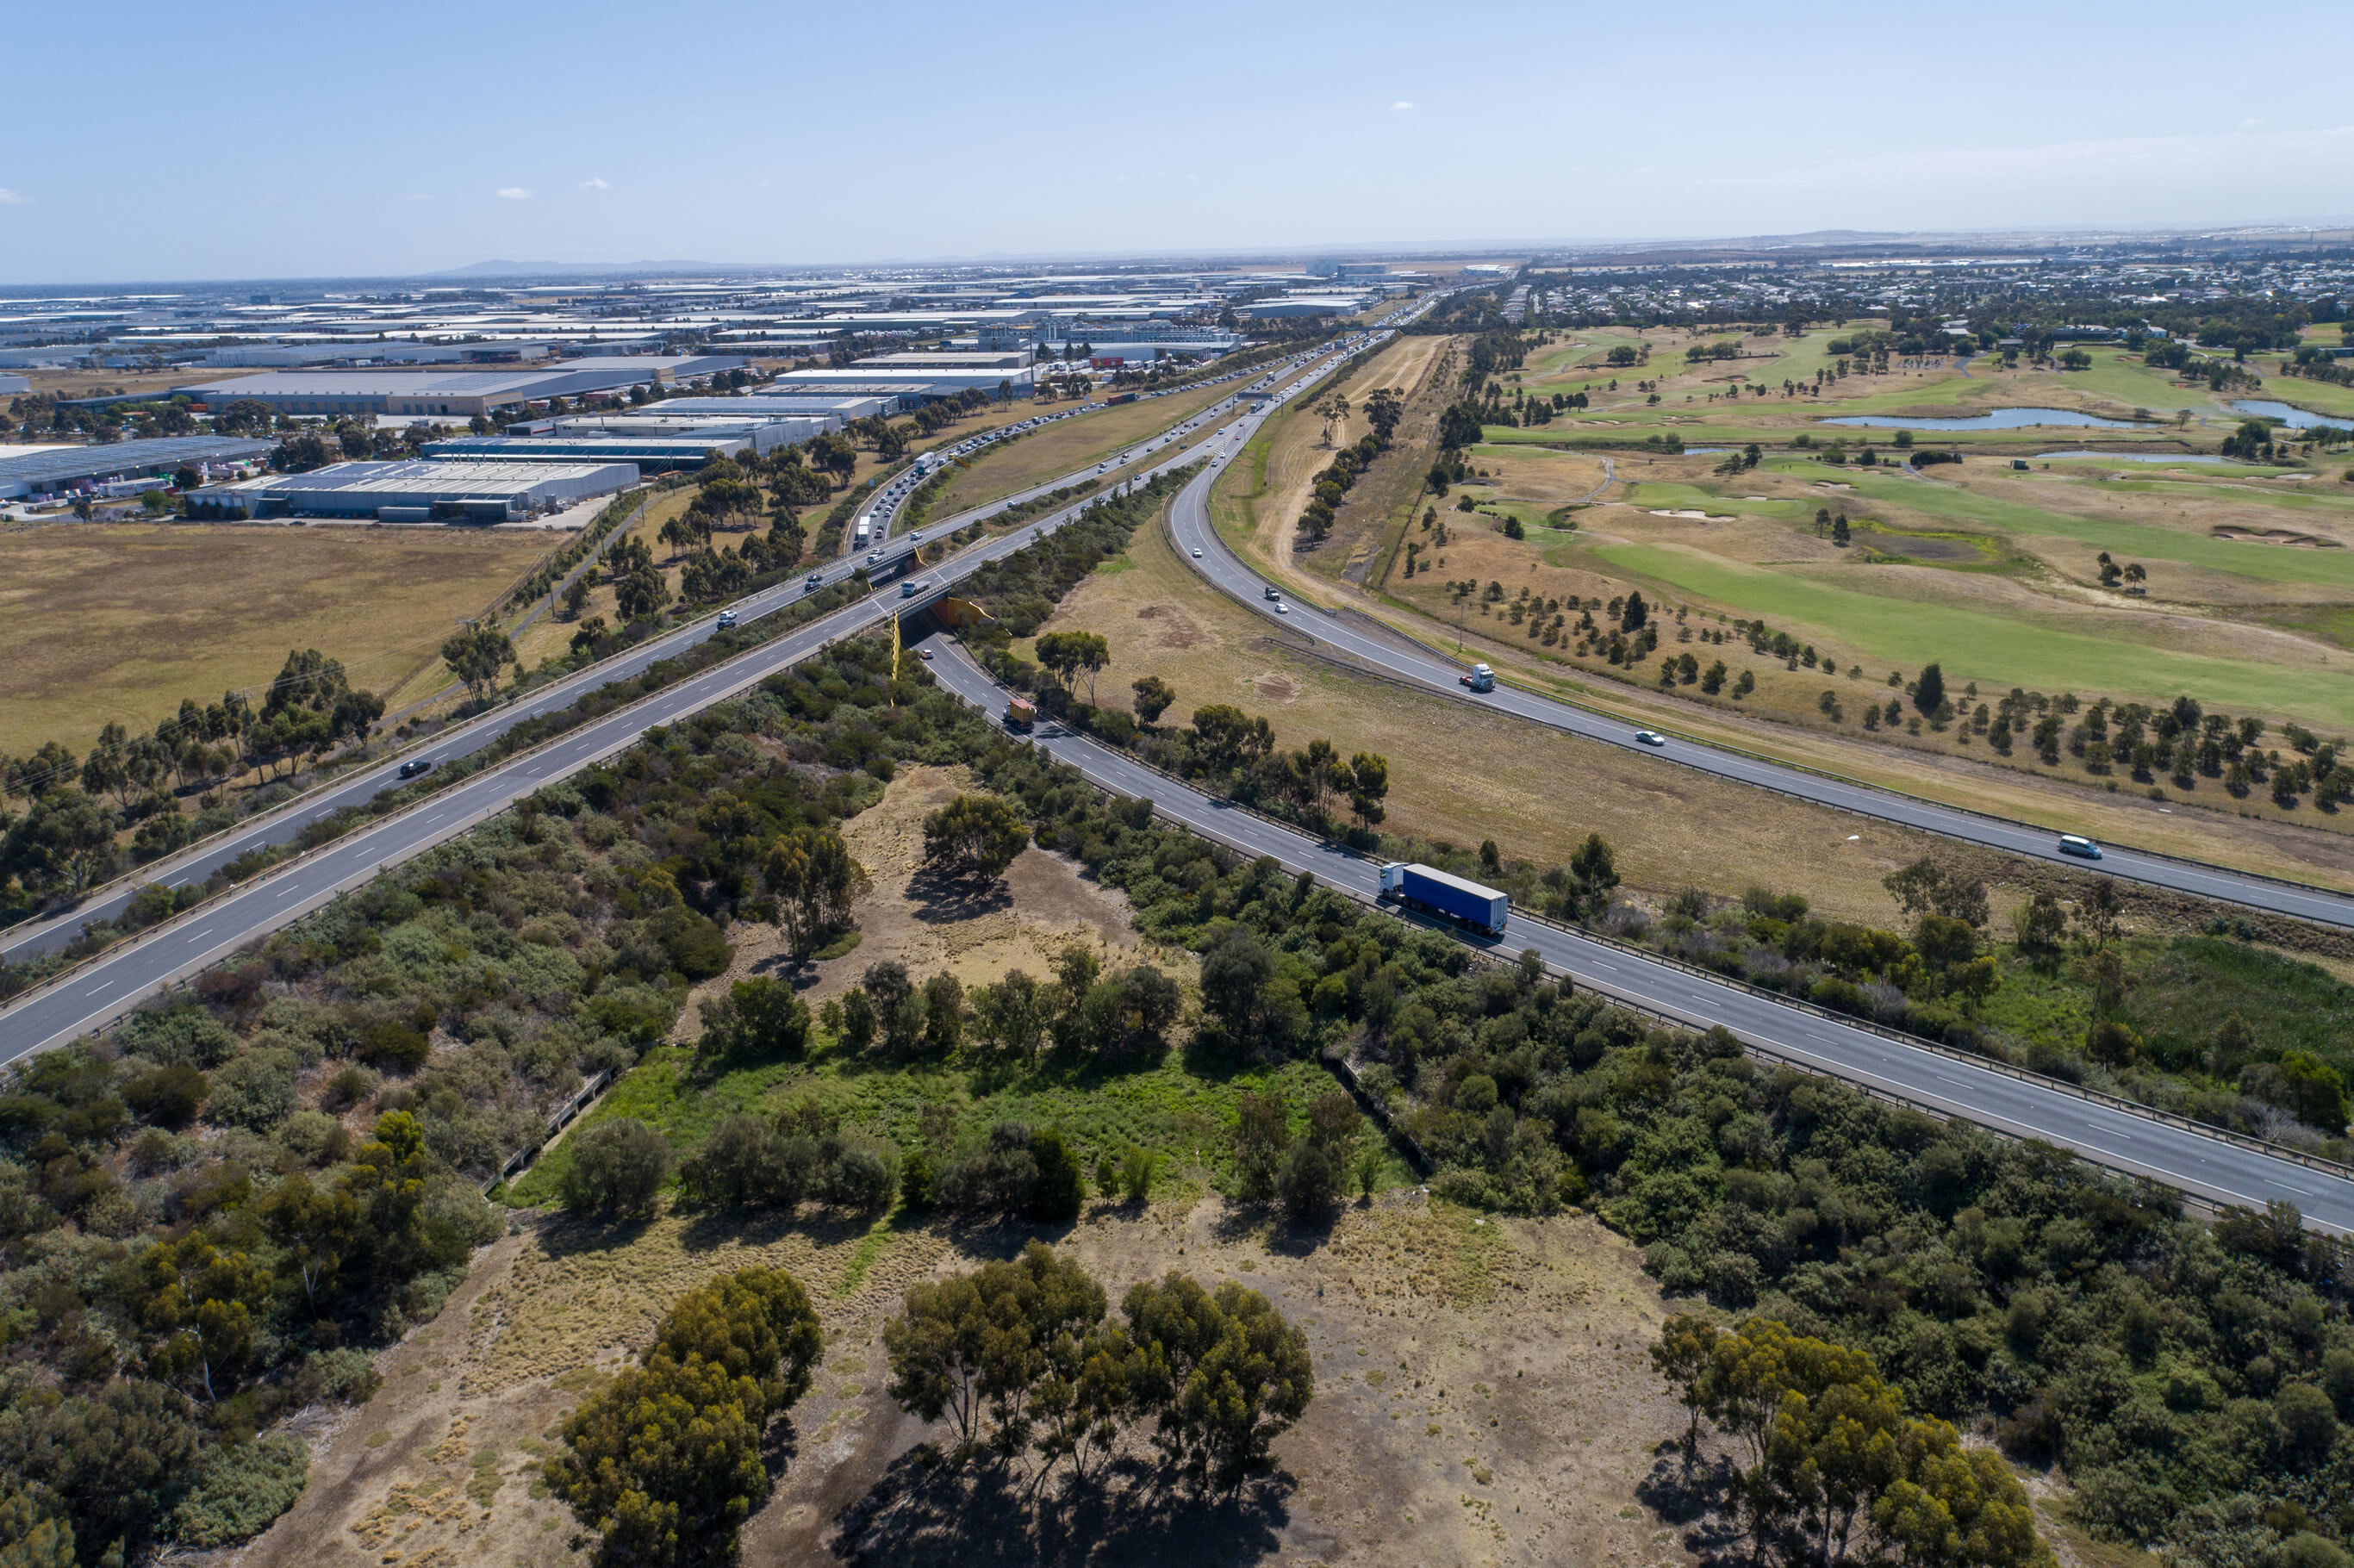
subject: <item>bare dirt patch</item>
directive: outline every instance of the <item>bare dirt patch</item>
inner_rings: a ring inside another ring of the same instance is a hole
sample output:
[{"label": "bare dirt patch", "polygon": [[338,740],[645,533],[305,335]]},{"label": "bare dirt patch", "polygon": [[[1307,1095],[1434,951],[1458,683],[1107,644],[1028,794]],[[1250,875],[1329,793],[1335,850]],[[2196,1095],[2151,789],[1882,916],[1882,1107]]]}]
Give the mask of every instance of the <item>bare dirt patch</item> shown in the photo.
[{"label": "bare dirt patch", "polygon": [[2227,527],[2216,527],[2211,532],[2213,537],[2227,541],[2261,543],[2305,548],[2343,548],[2338,541],[2319,538],[2307,535],[2277,529],[2259,531]]},{"label": "bare dirt patch", "polygon": [[[876,804],[843,824],[844,842],[867,874],[870,885],[854,903],[853,916],[862,937],[857,946],[841,957],[815,964],[803,995],[814,1005],[850,989],[871,963],[896,959],[917,977],[947,971],[967,985],[997,980],[1011,968],[1044,977],[1056,954],[1075,942],[1092,947],[1106,964],[1130,962],[1141,947],[1125,895],[1087,878],[1075,862],[1031,847],[1017,857],[997,886],[978,890],[940,885],[922,873],[922,818],[975,786],[967,769],[917,766],[900,769]],[[716,994],[739,980],[778,971],[789,962],[783,938],[773,927],[739,925],[729,931],[737,953],[727,972],[696,988],[695,998]],[[694,1034],[692,1004],[682,1016],[681,1036]]]},{"label": "bare dirt patch", "polygon": [[[1171,1512],[1170,1533],[1138,1540],[1111,1510],[1108,1539],[1068,1543],[1057,1562],[1224,1563],[1292,1556],[1335,1564],[1513,1563],[1685,1560],[1633,1498],[1655,1443],[1676,1428],[1679,1411],[1649,1367],[1647,1349],[1663,1310],[1634,1250],[1585,1217],[1486,1221],[1402,1191],[1343,1213],[1326,1238],[1298,1236],[1255,1211],[1212,1201],[1134,1212],[1098,1209],[1060,1239],[1103,1282],[1115,1303],[1129,1284],[1179,1268],[1207,1284],[1230,1279],[1264,1292],[1310,1334],[1319,1392],[1305,1418],[1276,1445],[1283,1477],[1248,1510]],[[831,1465],[802,1463],[746,1533],[746,1560],[755,1562],[996,1563],[1026,1561],[1027,1544],[978,1538],[960,1513],[903,1489],[890,1462],[928,1434],[904,1420],[878,1390],[885,1372],[879,1347],[837,1344],[828,1366],[859,1385],[855,1399],[795,1412],[805,1431],[834,1430],[822,1446]],[[961,1245],[937,1256],[940,1269],[970,1266],[977,1253]],[[1020,1237],[991,1236],[983,1251],[1009,1250]]]}]

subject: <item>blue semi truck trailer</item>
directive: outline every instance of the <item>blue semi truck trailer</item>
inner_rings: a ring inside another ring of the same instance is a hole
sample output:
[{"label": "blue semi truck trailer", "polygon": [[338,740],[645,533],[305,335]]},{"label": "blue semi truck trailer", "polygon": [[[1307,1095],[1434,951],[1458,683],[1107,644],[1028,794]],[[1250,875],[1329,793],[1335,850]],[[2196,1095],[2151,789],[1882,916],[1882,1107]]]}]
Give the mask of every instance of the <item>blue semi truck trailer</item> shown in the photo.
[{"label": "blue semi truck trailer", "polygon": [[1380,899],[1454,921],[1491,937],[1503,935],[1509,911],[1508,895],[1426,865],[1389,863],[1380,867]]}]

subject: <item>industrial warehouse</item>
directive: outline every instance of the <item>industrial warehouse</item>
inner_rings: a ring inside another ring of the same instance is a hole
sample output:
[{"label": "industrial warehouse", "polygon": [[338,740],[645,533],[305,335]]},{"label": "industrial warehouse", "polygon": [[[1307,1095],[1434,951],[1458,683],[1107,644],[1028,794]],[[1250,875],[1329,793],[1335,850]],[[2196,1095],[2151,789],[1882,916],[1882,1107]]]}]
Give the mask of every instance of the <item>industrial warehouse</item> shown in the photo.
[{"label": "industrial warehouse", "polygon": [[26,500],[41,501],[74,492],[107,495],[138,493],[157,479],[168,479],[185,466],[204,476],[207,468],[265,460],[273,448],[270,441],[205,436],[186,436],[122,441],[111,444],[11,452],[0,447],[0,501]]},{"label": "industrial warehouse", "polygon": [[746,366],[741,355],[611,355],[561,362],[531,369],[314,369],[275,371],[175,387],[169,396],[190,397],[197,408],[217,411],[237,402],[257,402],[279,415],[386,415],[467,418],[546,399],[628,391],[632,387],[683,385]]},{"label": "industrial warehouse", "polygon": [[676,417],[651,411],[638,414],[572,416],[512,426],[504,437],[462,437],[426,442],[422,449],[429,458],[460,461],[631,462],[647,471],[697,468],[715,456],[762,456],[778,446],[811,440],[839,429],[842,421],[829,417]]},{"label": "industrial warehouse", "polygon": [[188,516],[209,521],[282,518],[368,519],[387,524],[459,523],[493,524],[518,520],[627,488],[639,481],[639,469],[632,463],[443,461],[429,460],[340,462],[307,473],[270,476],[199,489],[188,496]]}]

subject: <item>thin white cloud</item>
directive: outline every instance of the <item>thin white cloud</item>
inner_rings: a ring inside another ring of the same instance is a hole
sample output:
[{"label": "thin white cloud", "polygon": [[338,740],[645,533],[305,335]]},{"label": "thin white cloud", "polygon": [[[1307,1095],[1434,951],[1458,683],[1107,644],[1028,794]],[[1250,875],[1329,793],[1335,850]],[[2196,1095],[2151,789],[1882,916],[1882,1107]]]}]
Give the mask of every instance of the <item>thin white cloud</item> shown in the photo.
[{"label": "thin white cloud", "polygon": [[436,198],[429,193],[409,193],[403,198],[408,201],[416,202],[430,201]]},{"label": "thin white cloud", "polygon": [[609,182],[599,176],[594,176],[579,183],[583,190],[604,191],[612,188]]},{"label": "thin white cloud", "polygon": [[501,187],[495,194],[502,199],[515,200],[528,200],[533,193],[527,188],[517,186]]},{"label": "thin white cloud", "polygon": [[0,206],[30,205],[34,199],[30,196],[7,187],[0,187]]},{"label": "thin white cloud", "polygon": [[1393,111],[1412,111],[1416,107],[1411,101],[1395,101],[1390,107]]}]

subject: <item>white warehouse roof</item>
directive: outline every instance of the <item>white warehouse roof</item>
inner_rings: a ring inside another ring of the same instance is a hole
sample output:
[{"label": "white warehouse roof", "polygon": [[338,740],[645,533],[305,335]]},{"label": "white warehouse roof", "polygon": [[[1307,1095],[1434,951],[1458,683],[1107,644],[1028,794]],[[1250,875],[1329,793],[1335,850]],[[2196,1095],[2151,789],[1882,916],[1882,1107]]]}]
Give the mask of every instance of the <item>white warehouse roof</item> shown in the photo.
[{"label": "white warehouse roof", "polygon": [[306,473],[273,475],[200,489],[189,497],[191,516],[290,516],[371,517],[388,522],[461,521],[497,522],[627,488],[639,481],[639,469],[632,463],[447,462],[427,459],[335,463]]}]

